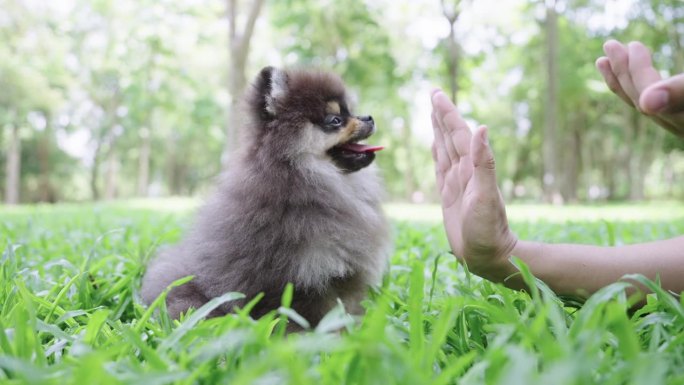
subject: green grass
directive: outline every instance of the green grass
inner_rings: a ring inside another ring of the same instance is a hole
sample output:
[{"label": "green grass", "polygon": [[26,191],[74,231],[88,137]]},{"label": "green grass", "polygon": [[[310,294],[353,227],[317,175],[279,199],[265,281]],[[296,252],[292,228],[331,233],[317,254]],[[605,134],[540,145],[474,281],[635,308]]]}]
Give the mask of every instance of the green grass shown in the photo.
[{"label": "green grass", "polygon": [[[366,316],[354,321],[336,308],[315,331],[285,336],[282,322],[292,313],[284,308],[258,320],[249,319],[245,312],[207,321],[200,318],[210,310],[205,307],[176,322],[138,303],[138,285],[145,263],[159,245],[178,240],[196,202],[185,200],[161,200],[89,205],[73,205],[0,208],[0,384],[14,384],[343,384],[684,384],[684,308],[680,299],[655,288],[645,308],[631,314],[620,283],[604,288],[579,309],[565,305],[541,283],[528,293],[512,291],[467,274],[448,253],[437,206],[388,205],[394,223],[396,247],[390,270],[381,288],[369,297]],[[522,238],[609,245],[664,238],[684,233],[684,204],[665,204],[580,207],[511,206],[508,211],[514,229]]]}]

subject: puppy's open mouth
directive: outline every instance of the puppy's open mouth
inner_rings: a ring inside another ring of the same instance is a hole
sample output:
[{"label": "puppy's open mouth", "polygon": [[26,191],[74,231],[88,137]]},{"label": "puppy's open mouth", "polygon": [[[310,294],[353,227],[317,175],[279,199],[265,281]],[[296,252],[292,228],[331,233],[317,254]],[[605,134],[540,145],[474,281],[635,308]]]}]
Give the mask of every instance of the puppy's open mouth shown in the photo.
[{"label": "puppy's open mouth", "polygon": [[327,151],[332,158],[333,162],[342,170],[346,172],[355,172],[371,164],[375,157],[375,152],[382,150],[384,146],[377,146],[362,144],[352,140],[352,141],[336,146]]},{"label": "puppy's open mouth", "polygon": [[358,154],[359,153],[364,153],[369,152],[373,153],[381,150],[385,147],[381,146],[376,146],[363,144],[356,142],[349,142],[335,147],[344,152],[349,152]]}]

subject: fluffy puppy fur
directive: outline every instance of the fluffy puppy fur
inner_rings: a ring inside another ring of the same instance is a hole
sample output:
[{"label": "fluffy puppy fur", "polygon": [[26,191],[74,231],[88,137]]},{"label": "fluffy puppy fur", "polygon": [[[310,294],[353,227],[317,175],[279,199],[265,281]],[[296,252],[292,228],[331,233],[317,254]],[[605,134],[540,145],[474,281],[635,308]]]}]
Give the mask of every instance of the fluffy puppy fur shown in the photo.
[{"label": "fluffy puppy fur", "polygon": [[211,315],[223,315],[263,292],[263,297],[252,311],[252,316],[259,317],[279,306],[283,289],[289,281],[294,285],[293,308],[314,326],[341,299],[350,313],[362,313],[360,304],[369,286],[379,282],[386,266],[389,249],[388,227],[380,206],[381,184],[372,163],[377,147],[357,144],[376,130],[371,116],[355,116],[350,113],[342,81],[334,75],[319,72],[287,71],[267,67],[258,75],[247,98],[249,124],[244,148],[223,176],[217,190],[199,211],[194,225],[179,244],[162,252],[148,267],[142,283],[142,298],[148,305],[174,280],[190,275],[195,276],[191,282],[171,290],[167,298],[167,309],[174,318],[191,308],[198,308],[213,298],[232,291],[245,293],[246,299],[224,304]]}]

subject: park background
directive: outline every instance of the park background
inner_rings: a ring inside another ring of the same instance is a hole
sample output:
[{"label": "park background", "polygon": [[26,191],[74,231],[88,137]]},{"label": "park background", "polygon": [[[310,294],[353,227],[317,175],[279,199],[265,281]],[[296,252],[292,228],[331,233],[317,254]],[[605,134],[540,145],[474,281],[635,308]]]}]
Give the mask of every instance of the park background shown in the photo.
[{"label": "park background", "polygon": [[656,68],[665,76],[684,71],[684,8],[679,1],[573,1],[415,0],[411,1],[195,0],[191,1],[111,0],[76,1],[2,0],[0,10],[0,193],[7,204],[205,195],[236,146],[242,115],[238,105],[241,95],[261,68],[267,65],[329,69],[341,75],[349,86],[359,113],[374,115],[379,129],[372,142],[387,146],[377,157],[391,201],[420,203],[436,201],[430,148],[432,133],[429,115],[429,92],[434,87],[442,87],[458,104],[471,125],[488,124],[497,161],[499,183],[507,201],[566,203],[626,200],[680,199],[684,193],[684,143],[624,104],[608,90],[594,64],[606,39],[639,40],[652,49]]},{"label": "park background", "polygon": [[[610,285],[589,298],[557,296],[518,263],[529,290],[515,291],[470,274],[449,252],[436,195],[431,157],[430,91],[438,85],[457,102],[470,124],[488,124],[511,228],[521,239],[614,246],[684,235],[684,143],[633,110],[607,89],[594,65],[605,39],[640,40],[653,50],[655,65],[666,76],[684,71],[684,4],[679,0],[604,1],[588,0],[318,0],[0,0],[0,198],[0,356],[0,384],[60,385],[65,384],[291,384],[295,385],[384,384],[568,384],[684,384],[684,301],[680,295],[662,290],[658,283],[637,275]],[[297,335],[284,335],[287,322],[300,322],[284,294],[282,307],[254,321],[247,308],[209,321],[202,318],[232,293],[175,321],[164,313],[163,296],[150,306],[140,303],[139,286],[146,265],[159,249],[178,241],[192,221],[192,215],[237,146],[238,96],[264,65],[323,68],[338,72],[350,87],[360,114],[373,114],[379,129],[371,142],[387,146],[377,157],[388,191],[386,210],[392,226],[394,249],[383,283],[369,292],[365,316],[352,319],[338,306],[316,327]],[[624,293],[636,281],[651,291],[641,309],[632,308],[637,299]]]}]

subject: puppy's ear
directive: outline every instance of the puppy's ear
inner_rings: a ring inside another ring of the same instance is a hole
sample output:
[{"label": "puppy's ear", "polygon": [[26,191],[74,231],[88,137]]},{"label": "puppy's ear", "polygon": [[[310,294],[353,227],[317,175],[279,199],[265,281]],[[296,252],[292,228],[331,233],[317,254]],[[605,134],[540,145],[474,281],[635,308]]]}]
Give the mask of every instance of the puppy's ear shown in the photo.
[{"label": "puppy's ear", "polygon": [[257,96],[260,100],[259,104],[263,107],[262,114],[272,117],[276,115],[278,101],[286,96],[288,87],[288,77],[285,71],[270,66],[262,69],[258,77],[255,85],[257,90]]}]

